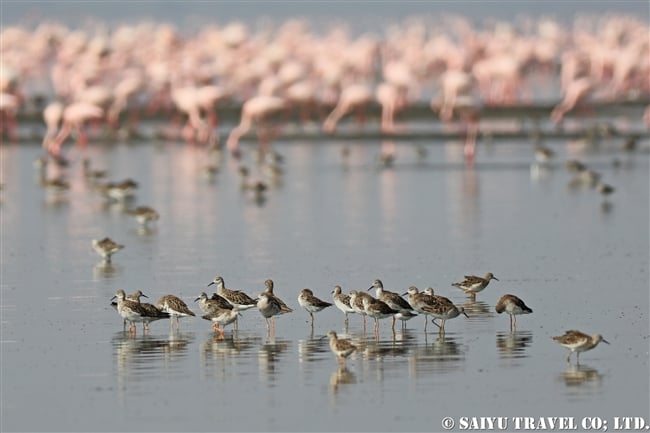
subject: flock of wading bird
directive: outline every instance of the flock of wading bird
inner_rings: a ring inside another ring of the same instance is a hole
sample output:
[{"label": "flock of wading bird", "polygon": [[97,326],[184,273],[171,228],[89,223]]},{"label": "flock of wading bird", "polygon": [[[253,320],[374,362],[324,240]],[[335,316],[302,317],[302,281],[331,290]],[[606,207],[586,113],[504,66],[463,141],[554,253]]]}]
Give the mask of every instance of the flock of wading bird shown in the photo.
[{"label": "flock of wading bird", "polygon": [[[335,286],[332,292],[333,303],[318,298],[309,288],[302,289],[298,297],[298,302],[310,315],[310,327],[314,328],[314,314],[334,305],[345,314],[345,325],[347,330],[349,312],[362,315],[364,334],[366,329],[366,316],[373,318],[375,338],[379,337],[379,319],[392,318],[392,329],[394,333],[396,320],[401,320],[404,329],[407,321],[420,314],[425,317],[425,333],[430,315],[440,334],[444,334],[446,321],[466,314],[463,307],[455,305],[448,298],[435,294],[430,287],[421,292],[414,285],[402,294],[385,290],[381,280],[375,279],[367,291],[375,289],[376,298],[364,291],[351,290],[349,294],[344,294],[340,286]],[[216,292],[210,297],[203,291],[194,301],[199,303],[203,319],[210,321],[218,339],[225,339],[225,326],[234,323],[234,333],[238,328],[238,319],[242,311],[256,308],[266,320],[267,333],[275,333],[275,316],[293,312],[291,308],[274,293],[274,280],[266,279],[264,291],[254,298],[242,291],[226,288],[223,277],[217,276],[207,286],[216,285]],[[129,296],[120,288],[113,298],[113,305],[124,321],[124,329],[129,321],[128,333],[136,334],[136,322],[143,322],[143,333],[148,331],[150,322],[169,318],[172,329],[180,327],[179,317],[197,316],[181,298],[170,294],[162,296],[155,305],[140,302],[140,297],[148,297],[138,290]],[[576,330],[569,330],[564,335],[553,337],[554,341],[569,349],[568,363],[573,352],[577,352],[578,363],[580,353],[592,349],[602,341],[609,344],[601,335],[588,335]],[[511,294],[501,296],[495,307],[497,313],[507,313],[510,317],[510,332],[516,331],[516,316],[533,312],[521,298]],[[451,284],[471,296],[474,301],[476,294],[486,288],[491,280],[498,280],[491,272],[483,276],[465,276],[465,280]],[[339,338],[334,330],[327,332],[331,349],[341,363],[357,349],[350,340]]]},{"label": "flock of wading bird", "polygon": [[[372,33],[353,34],[345,25],[332,25],[319,35],[310,22],[291,18],[278,26],[255,29],[240,22],[207,26],[184,33],[169,24],[142,23],[94,27],[91,31],[69,28],[49,21],[31,29],[16,25],[2,28],[2,61],[0,65],[0,132],[12,140],[18,140],[18,122],[27,105],[42,113],[47,129],[43,145],[53,157],[60,157],[62,144],[75,133],[79,147],[88,144],[88,131],[101,124],[111,131],[136,131],[140,118],[156,116],[175,126],[173,136],[192,143],[213,143],[218,139],[219,112],[225,105],[241,106],[238,124],[228,134],[226,145],[231,154],[239,155],[239,141],[257,125],[261,148],[267,148],[276,128],[268,125],[269,119],[298,114],[301,124],[313,122],[332,135],[343,118],[357,112],[361,119],[369,105],[381,106],[380,129],[387,136],[400,132],[395,116],[416,105],[429,106],[441,122],[454,125],[465,138],[465,158],[473,160],[483,107],[534,105],[533,96],[545,85],[541,93],[558,99],[548,118],[559,127],[569,113],[579,111],[596,101],[611,103],[636,101],[646,107],[642,120],[650,126],[650,75],[648,22],[633,16],[607,14],[577,17],[570,26],[547,17],[537,20],[529,18],[509,22],[492,20],[481,26],[462,16],[445,16],[434,20],[412,19]],[[388,162],[395,158],[395,147],[388,139],[382,147],[382,155]],[[37,93],[32,89],[52,89],[51,94]]]}]

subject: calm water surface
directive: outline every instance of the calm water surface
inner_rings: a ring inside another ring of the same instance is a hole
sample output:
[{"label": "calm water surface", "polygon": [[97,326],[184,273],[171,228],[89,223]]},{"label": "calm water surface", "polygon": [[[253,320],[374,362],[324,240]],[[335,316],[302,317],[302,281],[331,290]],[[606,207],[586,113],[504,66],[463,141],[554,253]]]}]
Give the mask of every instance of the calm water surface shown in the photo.
[{"label": "calm water surface", "polygon": [[[2,431],[438,431],[443,417],[482,416],[600,416],[612,425],[614,416],[641,416],[649,420],[649,312],[648,287],[650,187],[648,153],[622,154],[615,151],[623,139],[613,139],[594,150],[563,141],[546,143],[558,151],[557,163],[548,169],[531,170],[531,142],[481,143],[474,170],[462,166],[462,148],[456,143],[421,143],[429,153],[419,160],[414,143],[398,142],[398,158],[393,168],[377,169],[378,142],[276,143],[285,160],[285,175],[261,202],[240,190],[235,162],[227,158],[212,181],[198,174],[207,161],[204,150],[175,143],[93,145],[87,150],[96,168],[107,168],[113,181],[131,177],[140,183],[135,204],[153,206],[162,216],[149,230],[141,230],[119,204],[105,203],[82,176],[79,153],[72,152],[73,164],[67,171],[73,188],[60,198],[41,190],[32,163],[40,154],[39,145],[4,145],[1,155],[3,189],[1,195]],[[275,280],[275,292],[296,311],[276,319],[275,335],[267,335],[263,319],[256,310],[244,312],[236,335],[228,328],[226,341],[217,341],[208,321],[197,318],[182,319],[180,331],[171,332],[168,320],[152,324],[150,334],[129,336],[109,301],[117,289],[141,290],[154,302],[165,293],[177,294],[198,312],[193,300],[216,275],[223,275],[227,286],[257,295],[267,277]],[[317,314],[313,333],[296,297],[304,286],[328,301],[333,286],[364,290],[380,277],[387,289],[402,292],[411,285],[431,287],[465,307],[469,316],[448,321],[444,338],[419,316],[392,334],[389,321],[382,321],[378,339],[362,331],[361,318],[353,315],[346,333],[342,314],[334,306]],[[607,205],[593,189],[568,189],[570,176],[561,164],[570,157],[578,157],[597,170],[617,189]],[[549,339],[573,328],[603,335],[610,342],[582,355],[580,367],[565,363],[566,350]],[[495,302],[505,293],[518,294],[535,312],[519,319],[517,333],[509,333],[507,317],[494,313]],[[473,302],[450,284],[466,275],[490,271],[498,277]],[[360,346],[341,369],[330,351],[325,333],[333,328]],[[107,236],[127,246],[106,266],[91,249],[91,239]],[[350,145],[350,158],[342,163],[341,147]],[[250,156],[244,163],[256,167]]]}]

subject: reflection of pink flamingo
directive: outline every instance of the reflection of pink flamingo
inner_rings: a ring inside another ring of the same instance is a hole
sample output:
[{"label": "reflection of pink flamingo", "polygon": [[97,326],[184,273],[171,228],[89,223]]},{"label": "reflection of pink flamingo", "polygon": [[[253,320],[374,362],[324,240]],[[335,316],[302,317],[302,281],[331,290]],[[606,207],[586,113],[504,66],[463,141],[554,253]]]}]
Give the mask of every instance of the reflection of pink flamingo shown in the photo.
[{"label": "reflection of pink flamingo", "polygon": [[87,136],[85,132],[85,124],[88,120],[95,119],[101,119],[104,115],[104,110],[99,106],[85,102],[76,102],[71,104],[64,109],[62,117],[63,123],[61,128],[56,137],[50,140],[46,146],[49,152],[56,156],[60,156],[60,151],[63,143],[74,130],[78,133],[77,143],[81,148],[85,148],[87,144]]},{"label": "reflection of pink flamingo", "polygon": [[259,95],[247,100],[242,107],[241,116],[239,125],[232,130],[227,141],[227,147],[235,157],[239,156],[239,141],[243,135],[249,131],[254,121],[257,121],[258,134],[260,145],[260,150],[264,151],[268,150],[269,140],[269,136],[263,136],[261,131],[263,122],[268,116],[285,109],[287,105],[285,99],[274,96],[263,96]]},{"label": "reflection of pink flamingo", "polygon": [[331,133],[335,132],[337,124],[341,118],[351,111],[354,110],[360,110],[370,102],[373,96],[370,87],[364,84],[352,84],[342,91],[337,104],[333,110],[326,119],[323,125],[323,129],[328,133]]},{"label": "reflection of pink flamingo", "polygon": [[473,164],[475,156],[476,142],[478,132],[479,112],[475,109],[472,108],[465,110],[460,114],[464,123],[465,134],[464,153],[466,164],[471,165]]}]

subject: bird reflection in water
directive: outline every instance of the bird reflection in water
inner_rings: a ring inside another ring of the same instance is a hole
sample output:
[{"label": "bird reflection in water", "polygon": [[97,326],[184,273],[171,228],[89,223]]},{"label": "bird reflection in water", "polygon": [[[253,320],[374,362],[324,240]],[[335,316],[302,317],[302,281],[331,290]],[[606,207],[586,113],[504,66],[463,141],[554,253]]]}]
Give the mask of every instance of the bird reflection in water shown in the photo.
[{"label": "bird reflection in water", "polygon": [[447,334],[439,334],[437,338],[431,343],[431,354],[436,357],[440,358],[440,360],[457,360],[462,358],[460,348],[456,338]]},{"label": "bird reflection in water", "polygon": [[412,329],[405,328],[401,329],[393,330],[392,335],[392,341],[394,345],[404,346],[405,347],[409,347],[413,345],[417,342],[417,337],[418,333],[417,333]]},{"label": "bird reflection in water", "polygon": [[528,331],[517,331],[509,333],[501,332],[497,332],[496,345],[500,358],[504,359],[517,358],[523,358],[527,356],[525,353],[526,349],[532,344],[532,332]]},{"label": "bird reflection in water", "polygon": [[585,393],[596,392],[600,387],[602,380],[602,375],[596,369],[583,364],[569,364],[566,370],[559,375],[559,380],[565,383],[568,392],[571,393],[579,391],[581,393]]},{"label": "bird reflection in water", "polygon": [[462,305],[470,320],[478,321],[483,322],[490,318],[495,316],[495,315],[492,309],[486,302],[470,299],[463,303]]},{"label": "bird reflection in water", "polygon": [[163,338],[146,334],[139,336],[123,331],[115,334],[112,341],[117,359],[117,365],[118,371],[122,374],[128,375],[131,370],[139,370],[139,366],[149,364],[154,360],[181,358],[187,353],[187,349],[193,338],[193,334],[182,334],[175,332],[170,334],[169,338]]},{"label": "bird reflection in water", "polygon": [[537,183],[543,182],[549,178],[552,172],[552,167],[542,164],[537,163],[533,163],[530,167],[530,177],[532,182]]},{"label": "bird reflection in water", "polygon": [[325,357],[324,353],[329,353],[329,348],[327,335],[322,335],[314,336],[314,332],[312,328],[309,338],[299,340],[298,345],[299,362],[302,363],[323,359]]},{"label": "bird reflection in water", "polygon": [[342,385],[346,385],[353,384],[357,382],[356,375],[347,368],[345,364],[339,364],[338,368],[334,371],[330,377],[329,386],[330,395],[335,396],[339,392]]},{"label": "bird reflection in water", "polygon": [[409,366],[409,374],[413,379],[422,374],[433,372],[449,372],[461,369],[465,356],[461,350],[461,346],[455,333],[449,333],[442,334],[435,334],[436,338],[430,341],[425,333],[425,344],[411,348],[408,358]]},{"label": "bird reflection in water", "polygon": [[211,333],[208,338],[200,345],[200,361],[202,368],[202,374],[209,377],[223,378],[232,375],[232,370],[242,366],[242,358],[256,346],[260,344],[260,338],[256,336],[240,337],[238,333],[234,333],[229,337],[223,339]]},{"label": "bird reflection in water", "polygon": [[264,381],[273,382],[276,377],[276,363],[281,358],[283,353],[287,351],[291,346],[291,342],[288,340],[277,339],[271,335],[260,348],[258,352],[258,363],[260,376],[260,380]]},{"label": "bird reflection in water", "polygon": [[146,237],[155,236],[158,232],[158,231],[157,227],[152,227],[145,225],[139,225],[138,227],[134,229],[135,233],[139,236],[142,237]]},{"label": "bird reflection in water", "polygon": [[103,201],[100,206],[100,211],[111,214],[120,215],[124,214],[128,209],[131,201]]},{"label": "bird reflection in water", "polygon": [[608,201],[604,200],[606,201],[602,201],[600,205],[601,212],[606,215],[607,214],[608,214],[614,209],[614,205],[612,202]]},{"label": "bird reflection in water", "polygon": [[396,146],[394,140],[382,140],[381,145],[380,153],[378,157],[377,164],[377,168],[389,168],[393,166],[396,158]]},{"label": "bird reflection in water", "polygon": [[169,333],[169,337],[166,344],[161,348],[162,352],[166,354],[165,359],[168,359],[185,356],[190,341],[194,339],[194,333],[181,333],[177,328]]},{"label": "bird reflection in water", "polygon": [[360,355],[361,359],[366,360],[376,360],[388,357],[393,358],[402,357],[407,355],[409,351],[409,346],[403,342],[391,339],[392,340],[377,340],[373,338],[368,338],[363,342],[355,343],[358,347],[357,351]]},{"label": "bird reflection in water", "polygon": [[179,363],[187,354],[187,349],[193,338],[193,334],[172,334],[168,339],[157,336],[152,336],[147,334],[140,336],[125,331],[116,333],[112,339],[112,343],[116,359],[117,382],[118,396],[121,402],[125,402],[128,394],[137,382],[143,382],[162,375],[161,370],[168,371],[178,375],[185,374]]},{"label": "bird reflection in water", "polygon": [[101,260],[94,265],[93,272],[93,276],[95,280],[102,279],[110,279],[120,274],[122,269],[122,266],[112,264],[112,263]]}]

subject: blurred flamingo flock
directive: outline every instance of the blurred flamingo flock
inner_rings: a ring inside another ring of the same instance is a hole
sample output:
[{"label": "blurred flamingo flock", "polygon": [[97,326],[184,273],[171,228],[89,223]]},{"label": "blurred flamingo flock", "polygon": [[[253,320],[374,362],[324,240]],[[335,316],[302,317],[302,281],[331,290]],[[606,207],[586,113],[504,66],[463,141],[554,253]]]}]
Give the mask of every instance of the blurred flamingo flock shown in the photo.
[{"label": "blurred flamingo flock", "polygon": [[298,124],[316,126],[319,133],[334,134],[341,119],[354,112],[361,122],[374,106],[381,134],[397,134],[396,115],[417,107],[424,109],[432,122],[462,122],[469,136],[486,108],[547,106],[546,119],[559,129],[568,113],[588,114],[589,104],[636,104],[643,113],[638,120],[650,127],[650,31],[648,21],[625,15],[578,16],[570,27],[548,18],[476,25],[461,16],[447,16],[431,24],[413,19],[385,28],[383,33],[353,34],[346,25],[333,25],[318,35],[308,21],[292,19],[278,25],[253,27],[238,22],[196,28],[192,34],[182,33],[172,25],[148,22],[87,30],[73,29],[54,23],[43,23],[32,29],[15,26],[3,28],[0,37],[0,102],[3,140],[20,141],[22,121],[42,122],[47,127],[43,144],[51,154],[59,154],[63,143],[75,131],[79,145],[85,145],[87,124],[93,122],[110,131],[137,134],[139,122],[148,118],[165,119],[165,135],[196,143],[218,143],[220,116],[230,108],[234,127],[225,131],[228,149],[237,154],[239,139],[266,119],[292,119]]}]

